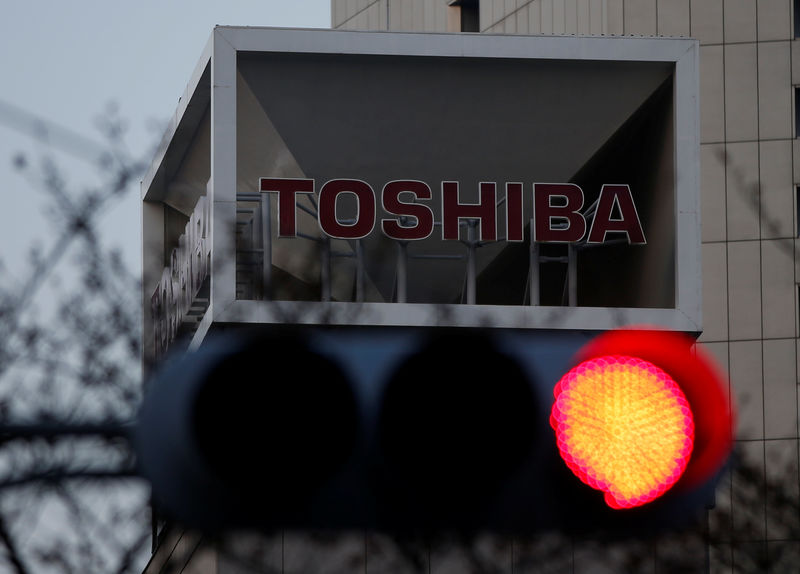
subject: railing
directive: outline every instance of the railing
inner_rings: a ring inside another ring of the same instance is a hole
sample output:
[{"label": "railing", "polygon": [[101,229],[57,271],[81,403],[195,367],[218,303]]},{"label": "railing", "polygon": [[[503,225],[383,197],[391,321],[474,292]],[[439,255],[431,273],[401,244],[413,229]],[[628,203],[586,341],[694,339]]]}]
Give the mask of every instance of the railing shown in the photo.
[{"label": "railing", "polygon": [[[292,294],[277,294],[275,287],[273,251],[272,217],[269,194],[255,192],[237,193],[237,223],[236,290],[238,299],[262,300],[294,298]],[[467,232],[462,234],[460,253],[453,249],[434,251],[418,242],[398,240],[382,237],[381,241],[394,243],[391,265],[393,274],[392,289],[379,301],[402,303],[409,302],[410,287],[414,281],[427,281],[427,277],[414,276],[410,268],[414,261],[430,260],[463,262],[461,269],[460,292],[449,303],[475,304],[481,302],[478,291],[480,251],[487,244],[478,240],[477,230],[478,220],[464,220],[459,224]],[[299,231],[297,237],[280,241],[313,242],[316,261],[308,262],[309,267],[319,268],[318,275],[311,286],[317,293],[316,299],[320,301],[338,300],[364,302],[375,296],[367,293],[368,269],[365,240],[336,240],[323,234],[313,235]],[[578,252],[589,246],[585,242],[547,247],[546,253],[538,243],[528,241],[528,270],[525,287],[504,303],[515,305],[540,305],[542,301],[540,285],[544,277],[549,282],[558,282],[564,289],[558,305],[577,306]],[[342,273],[353,273],[349,280],[353,287],[349,294],[333,293],[333,285]],[[298,202],[298,210],[307,216],[317,219],[316,204],[310,197],[306,206]],[[338,270],[336,261],[342,259],[351,260],[346,270]],[[553,263],[563,265],[562,270],[552,271],[542,267],[552,268]],[[438,303],[443,301],[431,300],[415,300],[424,303]],[[340,223],[347,225],[351,222],[343,218]],[[441,222],[434,222],[435,228],[441,228]],[[305,292],[303,299],[309,298]]]}]

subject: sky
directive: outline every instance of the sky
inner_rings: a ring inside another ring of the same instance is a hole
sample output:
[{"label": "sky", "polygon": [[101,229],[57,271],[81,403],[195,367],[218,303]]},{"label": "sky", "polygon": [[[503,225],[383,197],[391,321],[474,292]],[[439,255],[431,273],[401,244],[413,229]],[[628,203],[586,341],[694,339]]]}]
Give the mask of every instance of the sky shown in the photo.
[{"label": "sky", "polygon": [[[24,154],[33,173],[43,155],[52,153],[70,188],[79,190],[98,183],[97,169],[90,162],[76,157],[72,145],[46,146],[30,135],[31,115],[100,143],[104,142],[97,121],[112,105],[128,127],[126,143],[133,156],[148,156],[163,134],[215,25],[330,28],[330,0],[0,0],[0,199],[0,259],[6,264],[0,273],[23,276],[29,247],[34,244],[46,250],[51,241],[49,220],[40,213],[49,207],[47,197],[37,191],[29,176],[14,167],[15,159]],[[139,192],[138,188],[104,216],[103,229],[110,244],[121,249],[130,267],[139,269],[140,235]]]}]

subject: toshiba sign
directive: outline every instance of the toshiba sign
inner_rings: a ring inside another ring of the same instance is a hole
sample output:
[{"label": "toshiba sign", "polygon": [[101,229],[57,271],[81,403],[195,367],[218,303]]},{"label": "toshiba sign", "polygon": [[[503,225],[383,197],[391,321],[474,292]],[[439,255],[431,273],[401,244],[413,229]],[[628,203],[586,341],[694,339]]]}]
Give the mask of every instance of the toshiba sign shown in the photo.
[{"label": "toshiba sign", "polygon": [[[577,242],[586,238],[587,243],[604,243],[611,232],[624,233],[629,244],[646,244],[645,238],[629,185],[606,184],[601,187],[596,210],[587,229],[587,221],[581,211],[584,206],[584,192],[577,184],[538,183],[532,185],[533,218],[531,222],[533,241],[561,243]],[[376,226],[376,193],[369,183],[355,179],[334,179],[323,184],[318,193],[313,179],[260,178],[260,191],[278,194],[278,236],[284,238],[297,238],[297,194],[317,195],[319,227],[328,237],[340,239],[362,239],[373,233]],[[410,241],[428,239],[434,232],[434,212],[428,205],[433,196],[429,184],[416,180],[395,180],[385,184],[380,194],[381,207],[393,217],[381,219],[379,223],[382,233],[390,239]],[[479,203],[461,203],[459,193],[459,181],[442,181],[441,186],[441,239],[446,240],[460,239],[459,227],[462,220],[473,220],[479,223],[479,241],[497,241],[497,183],[482,181],[479,185]],[[505,183],[505,209],[506,241],[523,242],[524,236],[523,204],[525,200],[524,183]],[[337,214],[337,201],[344,194],[352,196],[356,203],[355,218],[344,222]]]},{"label": "toshiba sign", "polygon": [[422,323],[582,329],[604,329],[631,323],[654,323],[685,331],[701,330],[698,89],[698,43],[690,39],[423,34],[221,27],[215,29],[161,150],[143,184],[144,296],[148,326],[162,346],[183,330],[224,322],[316,322],[418,325]]}]

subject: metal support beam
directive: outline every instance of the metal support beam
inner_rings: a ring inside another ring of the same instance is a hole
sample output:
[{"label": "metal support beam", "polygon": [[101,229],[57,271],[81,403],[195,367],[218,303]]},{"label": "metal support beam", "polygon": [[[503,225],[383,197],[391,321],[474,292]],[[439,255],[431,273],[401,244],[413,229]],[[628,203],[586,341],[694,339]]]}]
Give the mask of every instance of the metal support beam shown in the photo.
[{"label": "metal support beam", "polygon": [[568,305],[571,307],[577,307],[577,249],[574,244],[570,243],[568,246]]},{"label": "metal support beam", "polygon": [[260,198],[261,216],[262,258],[262,272],[261,279],[262,281],[261,300],[271,300],[272,296],[272,277],[271,270],[272,266],[271,225],[271,207],[269,194],[262,193]]}]

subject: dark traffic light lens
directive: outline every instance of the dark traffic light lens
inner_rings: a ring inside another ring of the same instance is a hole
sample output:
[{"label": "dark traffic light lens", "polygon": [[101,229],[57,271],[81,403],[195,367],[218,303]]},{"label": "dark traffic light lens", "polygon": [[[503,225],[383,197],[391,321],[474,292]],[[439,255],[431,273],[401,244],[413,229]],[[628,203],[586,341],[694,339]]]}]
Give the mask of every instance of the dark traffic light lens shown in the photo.
[{"label": "dark traffic light lens", "polygon": [[215,367],[198,393],[194,413],[194,424],[198,445],[210,468],[227,484],[240,487],[251,494],[255,490],[274,502],[290,502],[295,496],[303,496],[327,479],[347,460],[353,448],[357,431],[355,399],[347,380],[336,363],[311,351],[301,341],[282,337],[259,337],[248,343],[244,349],[227,357]]},{"label": "dark traffic light lens", "polygon": [[501,352],[488,336],[455,332],[440,336],[406,361],[396,370],[385,391],[380,422],[380,443],[394,479],[433,511],[458,512],[459,504],[469,509],[486,496],[523,461],[530,451],[534,437],[534,399],[530,382],[515,361]]}]

